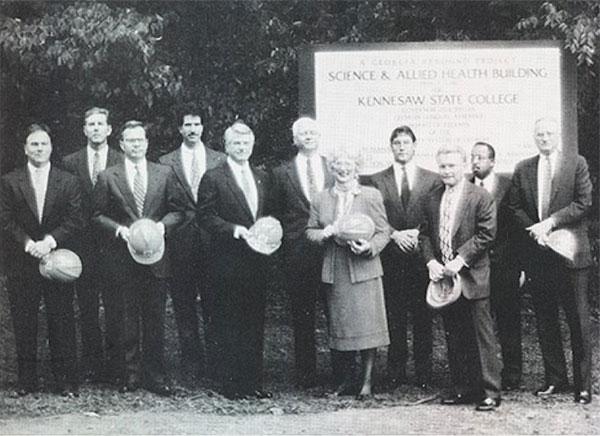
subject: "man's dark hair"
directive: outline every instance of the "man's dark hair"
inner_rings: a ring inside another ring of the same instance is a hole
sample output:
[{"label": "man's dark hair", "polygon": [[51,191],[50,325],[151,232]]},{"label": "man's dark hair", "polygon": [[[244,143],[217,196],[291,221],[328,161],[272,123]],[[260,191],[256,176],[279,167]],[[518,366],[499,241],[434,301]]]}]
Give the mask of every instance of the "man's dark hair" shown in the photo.
[{"label": "man's dark hair", "polygon": [[479,141],[475,143],[473,147],[478,146],[483,146],[487,148],[488,150],[488,156],[490,159],[495,161],[495,150],[491,144],[481,141]]},{"label": "man's dark hair", "polygon": [[404,134],[410,136],[413,142],[416,142],[416,137],[414,133],[410,127],[405,125],[396,128],[393,130],[390,136],[390,143],[397,137],[402,134]]},{"label": "man's dark hair", "polygon": [[189,115],[194,116],[199,116],[203,124],[205,119],[204,117],[203,110],[197,105],[193,103],[186,103],[176,108],[176,121],[178,126],[182,126],[183,122],[185,116]]},{"label": "man's dark hair", "polygon": [[126,122],[121,126],[121,127],[119,131],[119,137],[122,141],[123,137],[123,132],[127,129],[131,128],[142,127],[146,132],[146,126],[140,121],[135,120],[131,120]]},{"label": "man's dark hair", "polygon": [[92,115],[96,114],[100,114],[105,115],[107,122],[107,124],[110,124],[109,119],[110,112],[107,109],[99,107],[93,107],[85,111],[84,118],[84,122],[89,117]]},{"label": "man's dark hair", "polygon": [[41,131],[46,132],[51,138],[51,131],[49,127],[45,124],[41,123],[33,123],[30,125],[25,129],[24,140],[23,142],[26,143],[28,136],[38,131]]}]

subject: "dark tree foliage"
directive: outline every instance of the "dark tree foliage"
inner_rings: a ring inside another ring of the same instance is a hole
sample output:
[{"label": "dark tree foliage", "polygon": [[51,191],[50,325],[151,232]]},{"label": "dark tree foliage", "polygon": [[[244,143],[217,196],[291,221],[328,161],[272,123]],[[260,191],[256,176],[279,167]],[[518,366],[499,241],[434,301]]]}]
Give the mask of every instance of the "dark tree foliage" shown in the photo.
[{"label": "dark tree foliage", "polygon": [[102,105],[111,109],[114,128],[127,119],[137,118],[150,123],[151,158],[177,147],[180,140],[174,115],[177,105],[190,101],[200,104],[204,111],[206,143],[216,148],[221,148],[224,128],[236,118],[243,118],[257,133],[255,160],[268,166],[292,154],[290,127],[298,112],[298,86],[297,49],[305,44],[455,40],[559,39],[578,57],[579,69],[580,151],[595,163],[598,157],[598,87],[596,42],[600,26],[597,2],[415,1],[291,1],[206,1],[0,2],[0,114],[1,162],[3,171],[19,162],[22,139],[17,135],[31,120],[43,120],[54,128],[55,155],[63,155],[83,145],[82,115],[87,106]]}]

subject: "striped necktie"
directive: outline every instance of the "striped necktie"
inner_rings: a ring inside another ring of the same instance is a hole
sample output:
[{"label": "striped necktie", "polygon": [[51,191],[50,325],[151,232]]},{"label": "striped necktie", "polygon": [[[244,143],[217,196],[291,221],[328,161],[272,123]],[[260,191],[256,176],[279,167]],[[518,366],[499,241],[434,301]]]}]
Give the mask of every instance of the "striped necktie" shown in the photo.
[{"label": "striped necktie", "polygon": [[97,150],[94,154],[93,158],[92,169],[92,183],[94,187],[97,182],[98,176],[101,171],[101,169],[100,156],[98,151]]},{"label": "striped necktie", "polygon": [[144,186],[140,169],[138,165],[135,165],[134,186],[134,193],[133,191],[136,206],[138,214],[141,217],[143,214],[143,209],[145,198],[145,186]]},{"label": "striped necktie", "polygon": [[198,189],[201,178],[199,167],[198,168],[199,161],[196,149],[193,152],[193,157],[191,165],[191,189],[195,199],[197,202],[197,197]]},{"label": "striped necktie", "polygon": [[453,255],[452,251],[451,218],[451,213],[454,196],[448,189],[443,195],[442,204],[442,211],[440,223],[439,238],[441,254],[442,254],[442,263],[446,264],[452,259]]},{"label": "striped necktie", "polygon": [[315,197],[319,190],[317,186],[316,176],[312,164],[311,159],[307,157],[306,163],[307,177],[309,196],[309,201],[313,201]]}]

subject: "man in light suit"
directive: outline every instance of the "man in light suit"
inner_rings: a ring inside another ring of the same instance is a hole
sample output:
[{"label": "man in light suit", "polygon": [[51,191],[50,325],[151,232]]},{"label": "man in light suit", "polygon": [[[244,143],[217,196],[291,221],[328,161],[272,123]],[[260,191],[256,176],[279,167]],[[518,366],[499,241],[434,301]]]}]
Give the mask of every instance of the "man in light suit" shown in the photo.
[{"label": "man in light suit", "polygon": [[106,290],[110,285],[110,276],[106,274],[104,245],[99,243],[95,230],[90,223],[92,212],[92,192],[101,171],[120,162],[123,158],[123,154],[108,146],[107,139],[113,130],[108,120],[109,111],[103,108],[93,107],[85,112],[83,130],[87,140],[87,146],[63,158],[62,167],[78,177],[82,209],[86,222],[85,228],[73,245],[73,250],[79,254],[85,266],[81,276],[75,284],[78,305],[80,310],[82,346],[82,370],[84,382],[97,382],[104,379],[104,356],[99,316],[99,296],[104,296]]},{"label": "man in light suit", "polygon": [[425,225],[420,237],[421,251],[429,272],[430,281],[438,281],[447,276],[459,276],[462,284],[462,295],[442,312],[448,347],[448,356],[453,386],[452,392],[442,399],[442,403],[450,405],[478,402],[476,411],[492,411],[500,405],[501,378],[501,362],[490,309],[489,266],[488,250],[496,235],[496,210],[494,200],[485,189],[467,182],[464,176],[466,165],[466,153],[459,147],[446,147],[437,151],[436,158],[444,186],[434,189],[425,206]]},{"label": "man in light suit", "polygon": [[228,399],[271,397],[270,393],[263,390],[262,381],[263,343],[265,308],[265,289],[267,285],[268,258],[251,250],[245,241],[249,234],[249,228],[261,217],[268,213],[270,184],[267,174],[248,163],[254,144],[254,133],[245,123],[237,121],[224,132],[225,150],[228,156],[225,164],[206,172],[199,186],[197,217],[199,224],[212,236],[213,270],[215,289],[214,314],[214,331],[220,364],[218,377],[222,380],[222,392]]},{"label": "man in light suit", "polygon": [[168,253],[159,261],[151,265],[138,264],[132,259],[127,247],[130,226],[141,217],[156,221],[168,241],[172,230],[183,220],[183,206],[182,195],[171,168],[149,162],[145,158],[148,145],[144,125],[138,121],[127,121],[120,132],[120,145],[125,155],[124,161],[100,173],[94,192],[94,208],[93,221],[102,231],[103,240],[106,250],[109,270],[115,283],[106,298],[107,336],[111,351],[109,358],[120,392],[134,391],[142,384],[148,390],[161,395],[170,395],[172,391],[168,383],[163,357],[164,321],[166,281],[170,273]]},{"label": "man in light suit", "polygon": [[519,276],[520,271],[517,259],[514,218],[512,212],[508,207],[509,192],[511,184],[510,178],[495,173],[495,150],[490,144],[483,142],[476,142],[472,149],[471,154],[472,174],[468,179],[473,183],[486,189],[494,198],[497,208],[497,229],[496,238],[489,251],[490,261],[490,280],[491,304],[498,330],[498,336],[501,347],[503,364],[502,377],[502,386],[505,391],[520,387],[522,363]]},{"label": "man in light suit", "polygon": [[48,337],[56,390],[64,396],[78,396],[78,376],[76,358],[75,325],[73,307],[74,285],[50,281],[41,276],[38,267],[40,259],[56,248],[62,248],[85,226],[80,206],[80,195],[76,178],[67,172],[58,169],[50,163],[52,146],[48,127],[40,124],[33,124],[27,129],[24,149],[27,160],[27,165],[3,176],[0,182],[0,227],[2,235],[2,251],[4,255],[7,275],[7,285],[16,342],[18,373],[17,395],[25,395],[38,390],[37,361],[38,313],[41,297],[44,299],[48,328]]},{"label": "man in light suit", "polygon": [[321,276],[322,254],[321,248],[307,241],[304,232],[309,216],[311,202],[318,192],[331,185],[333,181],[327,167],[326,159],[318,154],[320,132],[315,120],[308,117],[301,117],[295,121],[292,127],[294,145],[299,149],[295,158],[278,166],[273,172],[273,197],[277,216],[281,223],[284,231],[283,248],[283,258],[285,275],[291,307],[294,331],[294,343],[296,382],[301,388],[315,386],[317,370],[317,354],[315,336],[315,314],[317,301],[322,292]]},{"label": "man in light suit", "polygon": [[418,237],[423,217],[423,200],[429,198],[431,191],[435,188],[441,186],[439,175],[416,165],[413,160],[417,145],[415,133],[407,125],[393,129],[390,139],[390,145],[395,161],[389,168],[365,178],[365,184],[375,186],[382,194],[389,222],[393,229],[392,238],[393,243],[388,244],[381,256],[384,272],[383,278],[389,329],[391,342],[388,351],[388,375],[390,386],[395,387],[406,381],[406,365],[408,357],[407,330],[407,321],[408,311],[412,312],[413,336],[413,347],[416,382],[418,386],[425,387],[430,383],[432,355],[432,314],[425,302],[425,292],[427,285],[427,271],[422,262],[418,248]]},{"label": "man in light suit", "polygon": [[[514,213],[522,245],[521,250],[526,273],[531,280],[531,291],[537,322],[537,327],[545,369],[545,384],[534,392],[537,396],[548,397],[566,389],[568,385],[567,373],[562,344],[558,314],[559,304],[564,309],[569,327],[573,354],[573,376],[576,403],[586,404],[592,401],[591,380],[591,326],[588,297],[589,268],[592,264],[586,219],[592,204],[592,185],[585,159],[573,150],[561,149],[559,124],[555,119],[541,118],[535,122],[534,139],[540,155],[521,161],[515,169],[510,194],[510,207]],[[570,229],[574,239],[572,259],[567,260],[548,248],[548,237],[551,232],[559,229]]]},{"label": "man in light suit", "polygon": [[[213,293],[209,281],[210,257],[210,236],[199,228],[196,219],[197,195],[199,184],[205,172],[216,167],[225,161],[225,155],[206,146],[202,141],[203,124],[199,109],[190,105],[182,108],[178,115],[179,131],[183,139],[181,146],[160,158],[159,162],[172,168],[180,188],[185,194],[185,219],[181,225],[175,229],[170,238],[170,256],[173,275],[171,282],[171,294],[180,341],[182,373],[188,383],[199,379],[204,373],[204,359],[200,337],[196,297],[200,294],[204,324],[204,336],[208,351],[212,351],[210,331],[211,326]],[[209,353],[209,368],[213,369],[217,362],[210,360],[213,356]]]}]

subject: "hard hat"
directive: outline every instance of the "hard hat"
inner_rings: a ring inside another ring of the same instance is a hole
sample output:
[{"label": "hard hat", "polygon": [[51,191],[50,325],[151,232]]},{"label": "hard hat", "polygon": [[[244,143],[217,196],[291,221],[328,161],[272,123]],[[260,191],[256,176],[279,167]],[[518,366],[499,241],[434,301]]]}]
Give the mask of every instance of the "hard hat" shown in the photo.
[{"label": "hard hat", "polygon": [[66,283],[74,281],[79,278],[82,272],[82,263],[78,255],[72,251],[67,249],[57,249],[42,257],[39,264],[39,271],[41,275],[47,279]]},{"label": "hard hat", "polygon": [[137,263],[145,265],[151,265],[156,263],[162,259],[165,249],[165,243],[164,236],[160,230],[157,223],[147,218],[141,218],[133,223],[129,229],[129,234],[127,246],[132,257]]},{"label": "hard hat", "polygon": [[460,275],[456,275],[452,277],[445,277],[438,281],[430,281],[427,289],[426,300],[430,307],[437,309],[444,307],[456,301],[460,296],[462,292],[462,285]]},{"label": "hard hat", "polygon": [[281,245],[283,234],[282,226],[276,218],[270,216],[266,216],[258,219],[250,229],[246,241],[249,247],[260,254],[269,255],[275,252]]},{"label": "hard hat", "polygon": [[375,232],[375,225],[372,219],[367,215],[359,213],[354,214],[343,215],[337,223],[337,230],[334,237],[337,243],[341,245],[345,245],[350,241],[356,241],[360,239],[369,240],[372,238]]},{"label": "hard hat", "polygon": [[547,243],[548,247],[561,256],[569,265],[574,266],[575,257],[579,247],[578,246],[579,242],[575,233],[570,229],[566,228],[562,228],[549,233]]}]

